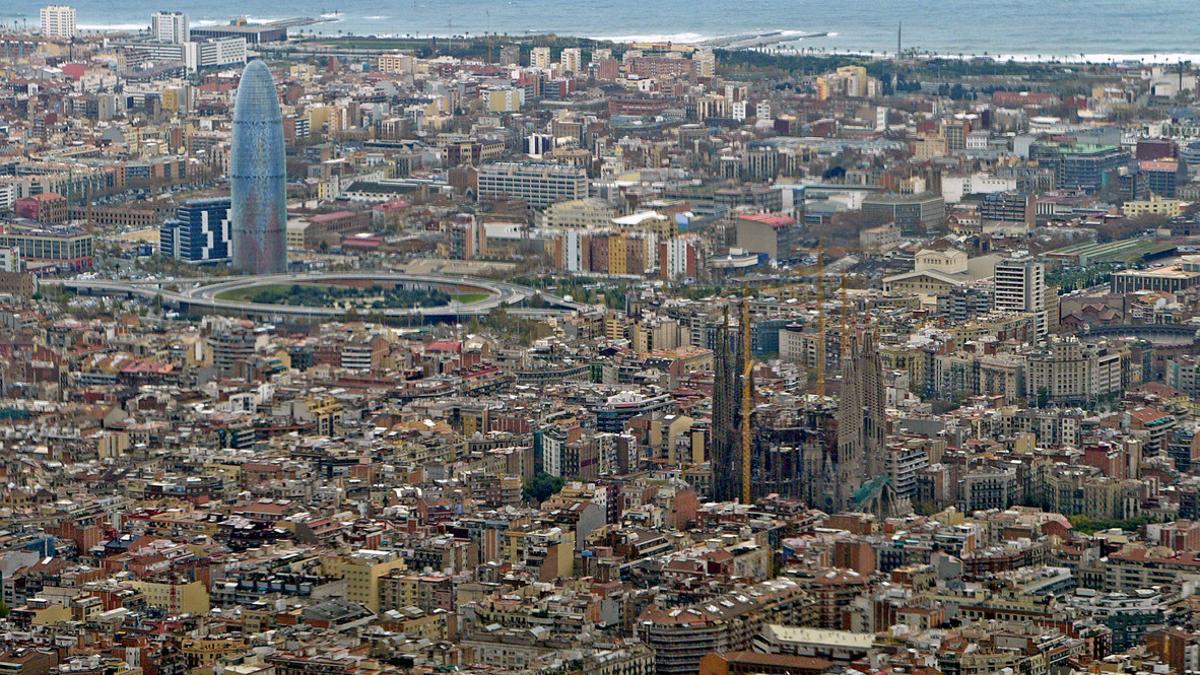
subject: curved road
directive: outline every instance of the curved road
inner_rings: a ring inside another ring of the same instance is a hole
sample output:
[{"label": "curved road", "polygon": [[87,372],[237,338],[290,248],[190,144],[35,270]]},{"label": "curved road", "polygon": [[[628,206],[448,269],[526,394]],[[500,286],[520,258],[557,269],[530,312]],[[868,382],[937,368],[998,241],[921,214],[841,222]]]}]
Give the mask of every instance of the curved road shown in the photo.
[{"label": "curved road", "polygon": [[[294,273],[201,279],[125,280],[79,279],[45,279],[41,283],[81,291],[133,295],[151,298],[160,297],[168,304],[270,318],[281,317],[329,318],[342,316],[347,312],[337,308],[279,305],[220,299],[219,294],[260,285],[326,282],[337,280],[360,280],[410,282],[443,285],[457,285],[484,290],[490,295],[485,300],[469,303],[452,302],[438,307],[394,308],[379,311],[386,317],[448,318],[485,315],[496,309],[520,304],[540,292],[534,289],[510,283],[464,276],[437,274],[413,274],[390,272],[351,272]],[[582,310],[584,306],[540,291],[541,296],[548,304],[561,308],[557,310],[528,310],[531,314],[540,315]],[[181,285],[185,288],[174,290],[164,287]],[[512,311],[524,313],[524,307]],[[187,287],[199,283],[198,287]]]}]

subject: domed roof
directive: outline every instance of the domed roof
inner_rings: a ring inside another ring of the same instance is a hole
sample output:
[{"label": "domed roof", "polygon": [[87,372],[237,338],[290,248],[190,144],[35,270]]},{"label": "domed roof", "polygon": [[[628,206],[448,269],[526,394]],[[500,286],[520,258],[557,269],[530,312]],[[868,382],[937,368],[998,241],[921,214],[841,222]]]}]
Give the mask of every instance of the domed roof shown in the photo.
[{"label": "domed roof", "polygon": [[282,119],[281,111],[273,77],[270,70],[262,60],[256,60],[248,63],[244,70],[237,91],[234,114],[234,121],[273,121]]}]

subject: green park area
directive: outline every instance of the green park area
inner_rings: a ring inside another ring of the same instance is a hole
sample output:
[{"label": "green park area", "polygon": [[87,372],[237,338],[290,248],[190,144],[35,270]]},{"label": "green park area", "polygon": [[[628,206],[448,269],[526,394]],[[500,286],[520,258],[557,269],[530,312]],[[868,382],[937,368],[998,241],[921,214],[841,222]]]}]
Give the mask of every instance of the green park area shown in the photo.
[{"label": "green park area", "polygon": [[465,304],[480,302],[488,297],[487,292],[471,292],[449,293],[437,287],[404,287],[376,284],[366,287],[331,284],[267,284],[226,291],[217,295],[218,299],[238,302],[315,307],[337,307],[367,310],[402,309],[418,307],[443,307],[453,301]]},{"label": "green park area", "polygon": [[486,300],[489,296],[489,294],[485,292],[462,292],[458,293],[452,293],[450,296],[453,300],[462,304],[472,304]]}]

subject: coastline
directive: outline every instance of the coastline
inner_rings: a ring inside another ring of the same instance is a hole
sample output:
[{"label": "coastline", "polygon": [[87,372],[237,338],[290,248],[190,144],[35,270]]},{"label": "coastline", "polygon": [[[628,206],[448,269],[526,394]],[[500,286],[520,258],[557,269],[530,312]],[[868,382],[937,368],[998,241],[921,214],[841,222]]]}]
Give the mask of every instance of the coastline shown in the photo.
[{"label": "coastline", "polygon": [[[533,31],[521,35],[502,32],[499,37],[524,41],[552,35],[559,39],[575,38],[623,45],[664,44],[744,51],[757,51],[784,56],[850,56],[883,60],[896,59],[895,51],[820,46],[820,40],[845,36],[833,31],[826,33],[793,29],[780,29],[771,31],[718,34],[685,31],[674,33],[612,34],[559,33],[547,30]],[[928,60],[946,59],[963,60],[986,59],[998,63],[1085,65],[1175,65],[1181,62],[1200,63],[1200,52],[1167,51],[1149,52],[1054,53],[1049,50],[1038,52],[955,52],[917,49],[903,53],[905,59]],[[482,36],[460,33],[336,32],[327,28],[294,37],[313,42],[346,40],[431,39],[477,39]],[[106,24],[82,23],[77,27],[85,35],[144,33],[149,30],[148,24],[122,23]],[[285,20],[286,17],[244,16],[248,24],[262,24]],[[192,23],[196,28],[223,25],[225,21],[201,18]],[[342,19],[323,16],[321,26],[336,26]],[[761,44],[740,44],[768,37],[770,42]],[[387,17],[372,15],[366,19],[382,20]]]},{"label": "coastline", "polygon": [[[999,63],[1086,65],[1176,65],[1182,60],[1200,64],[1200,52],[1108,53],[1056,54],[1046,53],[1006,53],[966,52],[958,53],[916,50],[904,52],[903,58],[921,60],[988,60]],[[535,40],[539,37],[552,35],[559,40],[581,39],[622,45],[669,44],[693,47],[702,47],[717,41],[732,40],[747,35],[743,33],[717,36],[694,33],[628,35],[610,36],[540,32],[522,36],[512,35],[501,35],[516,40]],[[850,56],[883,60],[895,60],[895,53],[876,50],[811,47],[770,46],[762,48],[736,47],[734,51],[757,51],[784,56]],[[320,33],[303,38],[312,42],[336,42],[340,40],[360,40],[417,39],[413,36],[400,34],[381,34],[361,35],[357,34],[327,35]],[[421,39],[472,39],[459,34],[430,34]],[[713,45],[714,49],[729,49]]]}]

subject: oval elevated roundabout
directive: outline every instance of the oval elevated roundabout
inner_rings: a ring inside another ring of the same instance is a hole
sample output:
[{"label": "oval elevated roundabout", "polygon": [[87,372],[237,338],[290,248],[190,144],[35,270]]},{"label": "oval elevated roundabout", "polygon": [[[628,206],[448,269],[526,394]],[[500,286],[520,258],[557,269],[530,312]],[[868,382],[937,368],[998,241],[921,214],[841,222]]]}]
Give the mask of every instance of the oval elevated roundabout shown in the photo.
[{"label": "oval elevated roundabout", "polygon": [[[132,281],[89,279],[46,280],[45,284],[60,286],[82,294],[139,296],[145,298],[160,298],[166,304],[187,312],[246,316],[270,320],[332,320],[354,315],[359,317],[372,316],[393,320],[450,321],[465,317],[482,316],[502,307],[513,313],[543,316],[570,312],[581,308],[579,304],[527,287],[489,279],[441,274],[416,274],[376,271],[349,271],[345,272],[292,273],[199,279],[167,279],[156,281]],[[308,304],[309,289],[327,289],[316,294],[330,296],[328,289],[369,289],[381,297],[360,299],[337,297],[331,301]],[[395,306],[394,294],[401,292],[442,301],[425,306]],[[520,305],[539,294],[548,308],[530,309]],[[278,301],[261,303],[264,294]]]}]

